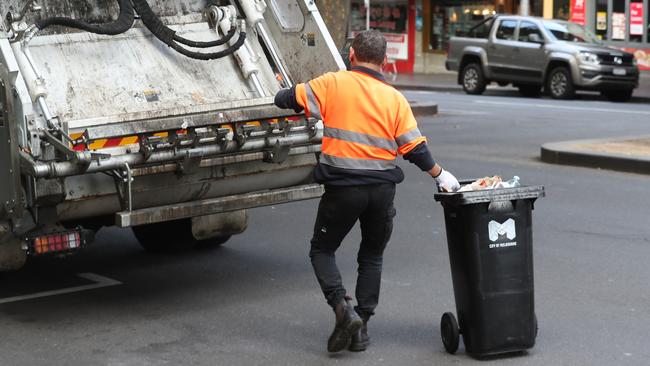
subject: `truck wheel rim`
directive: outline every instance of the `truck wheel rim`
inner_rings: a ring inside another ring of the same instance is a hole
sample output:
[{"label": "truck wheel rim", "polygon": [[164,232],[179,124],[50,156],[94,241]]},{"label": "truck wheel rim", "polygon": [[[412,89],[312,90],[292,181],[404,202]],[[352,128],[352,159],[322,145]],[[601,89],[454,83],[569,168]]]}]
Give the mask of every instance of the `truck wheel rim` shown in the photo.
[{"label": "truck wheel rim", "polygon": [[551,80],[551,91],[552,91],[554,95],[563,95],[566,89],[567,85],[567,80],[566,76],[562,73],[558,73],[554,74]]},{"label": "truck wheel rim", "polygon": [[478,75],[475,69],[471,68],[465,71],[464,80],[464,85],[466,89],[471,90],[475,89],[478,83]]}]

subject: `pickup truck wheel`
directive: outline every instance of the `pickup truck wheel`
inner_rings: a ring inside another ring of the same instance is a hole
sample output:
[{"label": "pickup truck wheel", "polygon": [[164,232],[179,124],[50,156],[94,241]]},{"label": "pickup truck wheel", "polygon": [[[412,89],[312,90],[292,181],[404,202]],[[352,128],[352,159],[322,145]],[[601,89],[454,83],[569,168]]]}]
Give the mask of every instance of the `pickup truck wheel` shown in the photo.
[{"label": "pickup truck wheel", "polygon": [[486,87],[486,83],[480,63],[469,63],[463,68],[462,73],[462,83],[464,91],[468,94],[479,95],[484,92]]},{"label": "pickup truck wheel", "polygon": [[536,98],[540,97],[541,93],[541,86],[535,85],[520,85],[518,87],[520,94],[526,97],[535,98]]},{"label": "pickup truck wheel", "polygon": [[196,242],[191,233],[191,223],[189,219],[180,220],[158,223],[136,226],[132,227],[132,231],[142,247],[147,251],[156,253],[175,252],[190,249],[194,247]]},{"label": "pickup truck wheel", "polygon": [[631,98],[633,93],[633,89],[625,89],[621,90],[612,90],[602,91],[601,94],[602,95],[611,101],[616,102],[623,102],[627,101]]},{"label": "pickup truck wheel", "polygon": [[552,98],[557,99],[570,99],[574,98],[575,94],[575,90],[572,79],[571,74],[568,68],[563,66],[559,66],[561,67],[557,67],[551,71],[548,77],[547,84],[547,89]]}]

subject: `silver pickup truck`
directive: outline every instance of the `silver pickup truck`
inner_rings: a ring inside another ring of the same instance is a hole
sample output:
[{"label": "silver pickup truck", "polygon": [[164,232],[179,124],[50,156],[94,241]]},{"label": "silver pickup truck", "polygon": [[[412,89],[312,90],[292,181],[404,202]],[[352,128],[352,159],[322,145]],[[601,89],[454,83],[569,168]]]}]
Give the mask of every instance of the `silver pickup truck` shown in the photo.
[{"label": "silver pickup truck", "polygon": [[631,98],[633,91],[638,85],[639,72],[634,55],[615,48],[605,46],[591,33],[578,24],[557,20],[551,20],[533,17],[499,15],[485,20],[468,31],[463,37],[451,37],[446,69],[458,72],[458,82],[468,94],[480,94],[484,92],[486,85],[493,81],[502,86],[512,84],[518,88],[523,96],[538,97],[543,89],[552,97],[558,99],[572,99],[576,90],[600,91],[602,95],[613,101],[625,101]]}]

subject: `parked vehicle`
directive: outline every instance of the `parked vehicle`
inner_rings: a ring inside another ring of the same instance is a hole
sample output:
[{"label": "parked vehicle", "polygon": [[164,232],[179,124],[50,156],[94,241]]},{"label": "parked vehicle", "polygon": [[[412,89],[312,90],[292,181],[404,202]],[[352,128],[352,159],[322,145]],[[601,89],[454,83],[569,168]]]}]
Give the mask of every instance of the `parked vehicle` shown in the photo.
[{"label": "parked vehicle", "polygon": [[41,7],[32,0],[3,0],[0,4],[0,214],[0,271],[19,270],[29,256],[69,254],[86,245],[100,226],[131,227],[145,249],[156,251],[199,243],[217,245],[247,228],[247,208],[320,197],[323,187],[312,183],[311,175],[322,136],[322,124],[301,114],[275,108],[272,97],[279,89],[345,66],[312,0],[267,1],[259,0],[234,0],[218,7],[215,1],[173,0],[87,0],[87,6],[79,6],[77,0],[50,0]]},{"label": "parked vehicle", "polygon": [[513,84],[524,96],[535,97],[540,95],[543,88],[552,97],[558,99],[572,99],[577,90],[587,90],[598,91],[612,101],[625,101],[631,98],[634,89],[638,86],[639,72],[634,55],[612,47],[605,46],[589,31],[577,24],[559,20],[551,20],[535,17],[497,15],[487,19],[473,27],[464,37],[451,37],[446,69],[458,72],[458,82],[468,94],[482,94],[489,83],[494,81],[502,86]]}]

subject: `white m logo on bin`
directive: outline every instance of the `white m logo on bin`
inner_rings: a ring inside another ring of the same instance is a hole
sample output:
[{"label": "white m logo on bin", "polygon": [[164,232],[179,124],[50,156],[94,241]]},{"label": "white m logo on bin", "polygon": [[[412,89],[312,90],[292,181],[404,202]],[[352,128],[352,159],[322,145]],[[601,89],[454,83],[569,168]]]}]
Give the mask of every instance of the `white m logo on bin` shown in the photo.
[{"label": "white m logo on bin", "polygon": [[488,226],[489,234],[489,238],[492,242],[496,242],[500,236],[506,235],[507,239],[512,240],[516,238],[516,234],[515,221],[512,219],[508,219],[503,223],[499,223],[493,220],[489,222]]}]

